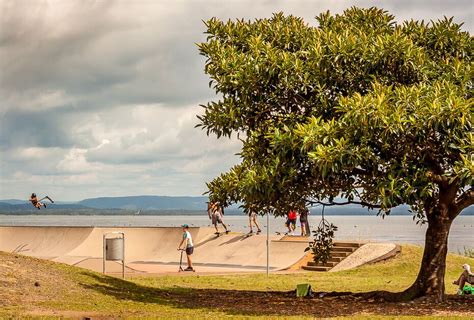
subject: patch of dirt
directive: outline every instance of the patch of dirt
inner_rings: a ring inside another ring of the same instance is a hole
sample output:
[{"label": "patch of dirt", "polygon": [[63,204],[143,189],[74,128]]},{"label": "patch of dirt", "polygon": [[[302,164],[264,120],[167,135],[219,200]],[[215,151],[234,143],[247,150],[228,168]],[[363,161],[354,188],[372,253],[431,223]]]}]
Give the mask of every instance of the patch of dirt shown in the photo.
[{"label": "patch of dirt", "polygon": [[182,306],[189,308],[198,307],[213,308],[232,313],[238,311],[258,315],[309,315],[317,317],[325,317],[346,316],[360,314],[370,314],[398,316],[403,315],[472,315],[472,306],[474,302],[474,296],[463,296],[449,295],[446,303],[433,303],[421,300],[401,303],[393,303],[375,299],[367,299],[354,295],[348,294],[330,293],[319,299],[317,293],[315,298],[296,298],[294,292],[289,293],[279,292],[240,291],[218,290],[193,290],[189,295],[177,295],[170,293]]},{"label": "patch of dirt", "polygon": [[9,254],[0,251],[0,306],[24,306],[43,301],[47,301],[67,291],[70,287],[74,285],[71,281],[65,278],[62,272],[51,266],[52,262],[26,257],[21,255]]}]

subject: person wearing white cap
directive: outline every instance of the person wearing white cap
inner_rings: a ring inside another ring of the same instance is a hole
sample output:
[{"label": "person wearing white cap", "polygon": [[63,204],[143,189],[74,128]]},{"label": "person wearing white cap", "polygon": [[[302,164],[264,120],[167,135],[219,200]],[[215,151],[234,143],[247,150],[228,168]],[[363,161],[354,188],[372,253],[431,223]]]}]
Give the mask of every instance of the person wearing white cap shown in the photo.
[{"label": "person wearing white cap", "polygon": [[461,267],[465,270],[463,272],[458,279],[459,280],[453,281],[453,284],[458,285],[459,285],[458,290],[458,294],[462,294],[463,289],[466,282],[470,284],[474,284],[474,275],[471,271],[470,265],[466,264],[465,264]]}]

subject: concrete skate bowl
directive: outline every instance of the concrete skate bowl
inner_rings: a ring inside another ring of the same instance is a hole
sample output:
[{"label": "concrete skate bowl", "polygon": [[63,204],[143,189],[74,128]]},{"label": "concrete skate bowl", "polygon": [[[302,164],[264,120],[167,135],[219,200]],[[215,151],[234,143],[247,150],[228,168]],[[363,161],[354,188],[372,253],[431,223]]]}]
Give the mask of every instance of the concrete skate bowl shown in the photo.
[{"label": "concrete skate bowl", "polygon": [[[0,251],[13,252],[38,258],[47,259],[97,271],[102,271],[103,242],[103,234],[117,232],[125,232],[125,264],[127,273],[176,273],[180,259],[180,253],[177,248],[182,236],[182,228],[152,227],[36,227],[0,227]],[[189,228],[195,244],[195,251],[192,257],[195,268],[200,272],[222,273],[229,272],[244,272],[265,271],[267,262],[265,235],[256,235],[248,237],[238,233],[225,234],[217,237],[211,228],[197,228]],[[289,267],[305,256],[306,243],[271,241],[269,270],[281,270]],[[121,263],[107,260],[106,269],[109,273],[116,273],[121,272]],[[280,238],[272,236],[269,240],[277,240]],[[183,266],[187,260],[183,255]]]}]

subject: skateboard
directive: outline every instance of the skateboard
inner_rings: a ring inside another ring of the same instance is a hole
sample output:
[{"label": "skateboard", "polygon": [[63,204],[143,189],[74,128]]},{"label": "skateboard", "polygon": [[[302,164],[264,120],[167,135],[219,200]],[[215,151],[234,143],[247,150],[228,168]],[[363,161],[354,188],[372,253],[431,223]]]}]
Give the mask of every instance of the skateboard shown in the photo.
[{"label": "skateboard", "polygon": [[217,232],[213,233],[216,235],[216,238],[223,234],[227,234],[231,231],[229,230],[228,230],[224,232]]},{"label": "skateboard", "polygon": [[45,199],[49,200],[52,204],[53,203],[55,202],[48,196],[46,196],[42,198],[38,201],[41,201]]},{"label": "skateboard", "polygon": [[254,235],[258,235],[262,232],[260,231],[255,232],[257,233],[250,232],[244,235],[244,238],[246,238],[250,237]]}]

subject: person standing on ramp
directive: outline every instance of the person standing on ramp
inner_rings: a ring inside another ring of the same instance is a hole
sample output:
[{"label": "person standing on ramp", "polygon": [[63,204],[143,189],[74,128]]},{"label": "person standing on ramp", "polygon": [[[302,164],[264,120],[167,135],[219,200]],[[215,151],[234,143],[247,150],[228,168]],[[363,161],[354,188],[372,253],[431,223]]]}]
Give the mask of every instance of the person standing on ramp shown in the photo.
[{"label": "person standing on ramp", "polygon": [[214,202],[216,203],[210,203],[208,206],[208,215],[212,222],[216,230],[216,235],[220,235],[217,225],[219,222],[224,228],[226,233],[228,233],[231,231],[227,229],[227,227],[223,221],[223,210],[219,202]]},{"label": "person standing on ramp", "polygon": [[[188,267],[183,271],[195,271],[193,267],[192,262],[191,256],[193,253],[194,249],[193,242],[191,234],[188,229],[190,228],[187,224],[183,224],[182,226],[183,230],[183,234],[182,239],[178,247],[178,250],[184,250],[186,251]],[[185,249],[182,248],[183,244]]]},{"label": "person standing on ramp", "polygon": [[301,236],[305,236],[304,237],[310,236],[310,233],[308,221],[309,210],[305,207],[303,207],[300,212],[300,216],[301,232]]},{"label": "person standing on ramp", "polygon": [[253,229],[252,224],[254,224],[257,229],[256,235],[257,233],[257,235],[261,233],[261,229],[257,221],[257,213],[254,207],[252,206],[249,211],[249,228],[250,230],[248,234],[251,235],[253,234]]}]

